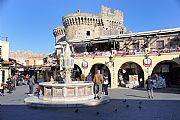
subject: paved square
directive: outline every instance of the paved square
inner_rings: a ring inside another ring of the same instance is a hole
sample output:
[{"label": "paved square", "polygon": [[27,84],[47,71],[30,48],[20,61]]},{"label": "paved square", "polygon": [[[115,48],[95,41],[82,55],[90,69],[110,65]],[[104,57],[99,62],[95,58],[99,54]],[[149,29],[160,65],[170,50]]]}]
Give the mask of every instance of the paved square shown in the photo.
[{"label": "paved square", "polygon": [[144,89],[130,89],[124,88],[110,89],[109,92],[111,99],[110,103],[94,107],[90,107],[78,108],[64,108],[50,108],[46,109],[38,108],[31,108],[25,105],[23,101],[27,96],[28,86],[18,86],[16,90],[11,94],[6,93],[5,96],[0,96],[0,104],[1,102],[0,111],[0,120],[61,120],[59,119],[67,120],[180,120],[180,89],[172,89],[168,88],[155,90],[153,101],[146,98],[147,94]]}]

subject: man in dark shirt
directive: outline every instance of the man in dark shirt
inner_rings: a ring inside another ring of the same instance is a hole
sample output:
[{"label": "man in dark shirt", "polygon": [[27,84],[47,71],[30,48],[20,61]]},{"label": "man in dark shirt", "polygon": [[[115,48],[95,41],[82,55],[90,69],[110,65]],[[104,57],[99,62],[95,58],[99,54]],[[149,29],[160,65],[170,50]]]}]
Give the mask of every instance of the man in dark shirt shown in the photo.
[{"label": "man in dark shirt", "polygon": [[150,76],[148,76],[148,79],[146,81],[147,86],[148,98],[153,98],[153,82]]}]

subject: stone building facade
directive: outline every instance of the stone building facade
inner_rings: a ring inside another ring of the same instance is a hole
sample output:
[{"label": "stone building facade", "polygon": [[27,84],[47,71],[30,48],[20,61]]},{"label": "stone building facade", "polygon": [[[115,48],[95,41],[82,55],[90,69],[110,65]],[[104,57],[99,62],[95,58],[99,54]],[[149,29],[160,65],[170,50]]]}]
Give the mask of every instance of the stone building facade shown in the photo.
[{"label": "stone building facade", "polygon": [[[136,32],[128,33],[123,23],[123,13],[118,10],[114,10],[112,14],[109,9],[111,8],[103,7],[102,6],[100,14],[94,14],[84,13],[77,11],[74,13],[66,15],[62,18],[63,26],[58,27],[54,28],[53,32],[55,37],[55,43],[56,53],[60,61],[60,67],[62,62],[62,55],[66,42],[70,43],[73,47],[75,58],[75,68],[82,73],[86,75],[90,72],[94,75],[99,68],[102,74],[108,74],[109,78],[110,87],[115,88],[119,86],[121,81],[125,82],[126,86],[132,87],[136,86],[135,82],[136,83],[141,86],[145,86],[146,79],[151,75],[158,74],[161,79],[164,78],[169,81],[168,85],[180,85],[180,41],[180,28],[167,29],[141,32]],[[83,66],[83,63],[86,63],[86,67]]]},{"label": "stone building facade", "polygon": [[9,56],[9,42],[8,41],[0,40],[0,84],[3,83],[5,83],[7,79],[10,75],[11,71],[10,69]]}]

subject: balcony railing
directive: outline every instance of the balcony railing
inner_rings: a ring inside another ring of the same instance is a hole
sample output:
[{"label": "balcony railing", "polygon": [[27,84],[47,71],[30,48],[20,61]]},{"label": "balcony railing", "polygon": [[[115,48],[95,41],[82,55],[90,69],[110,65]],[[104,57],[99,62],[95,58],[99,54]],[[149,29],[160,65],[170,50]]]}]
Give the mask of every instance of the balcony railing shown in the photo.
[{"label": "balcony railing", "polygon": [[[138,50],[134,49],[130,49],[128,50],[123,50],[115,51],[117,50],[109,51],[105,51],[107,52],[102,51],[90,52],[76,53],[74,54],[76,58],[77,57],[85,57],[83,56],[88,57],[103,56],[112,56],[112,55],[116,56],[120,56],[133,55],[138,55],[142,54],[142,55],[146,54],[145,50]],[[159,55],[162,53],[169,53],[180,52],[180,48],[166,48],[162,49],[150,49],[148,52],[148,54],[152,54]]]}]

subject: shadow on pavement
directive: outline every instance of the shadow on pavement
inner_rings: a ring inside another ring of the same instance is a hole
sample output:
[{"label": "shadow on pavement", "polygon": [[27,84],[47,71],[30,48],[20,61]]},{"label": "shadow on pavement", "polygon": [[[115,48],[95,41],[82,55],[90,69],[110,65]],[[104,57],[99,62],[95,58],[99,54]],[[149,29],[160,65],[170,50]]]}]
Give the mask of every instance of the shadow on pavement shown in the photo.
[{"label": "shadow on pavement", "polygon": [[125,94],[126,96],[130,96],[140,98],[148,98],[146,97],[137,95],[129,94]]},{"label": "shadow on pavement", "polygon": [[[180,94],[180,88],[161,88],[157,89],[153,89],[154,92],[159,93],[169,93],[176,94]],[[137,90],[146,91],[146,89],[144,88],[131,88]]]},{"label": "shadow on pavement", "polygon": [[180,106],[180,101],[178,100],[150,100],[144,99],[146,100],[130,99],[111,99],[111,102],[107,104],[102,105],[93,107],[73,108],[32,108],[28,106],[24,105],[1,105],[0,108],[0,116],[1,120],[61,120],[59,119],[66,120],[180,120],[180,114],[179,116]]}]

